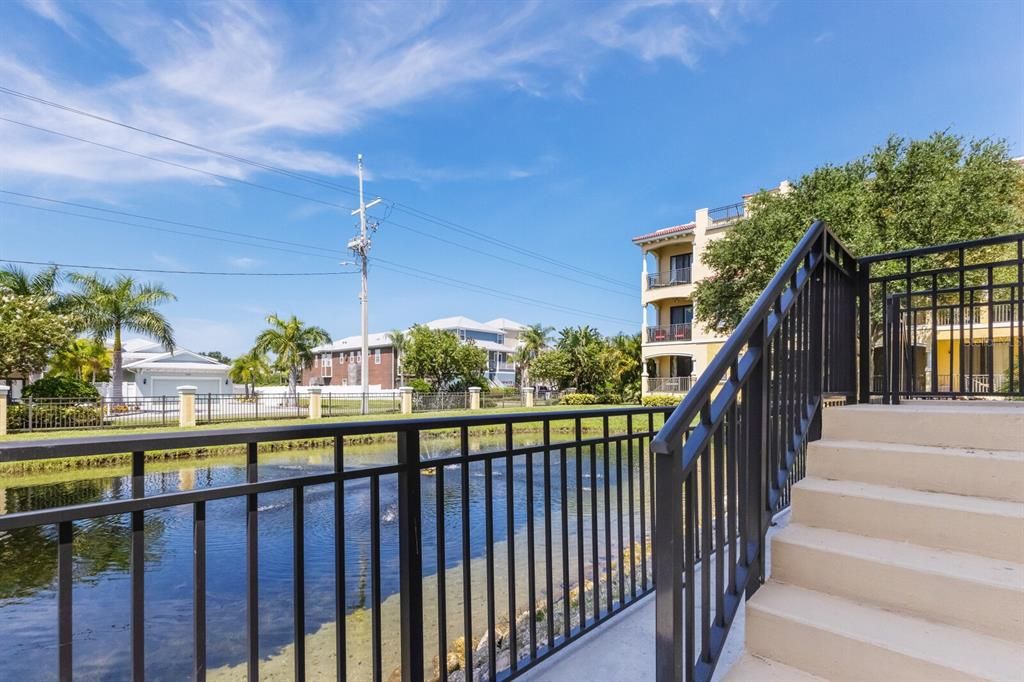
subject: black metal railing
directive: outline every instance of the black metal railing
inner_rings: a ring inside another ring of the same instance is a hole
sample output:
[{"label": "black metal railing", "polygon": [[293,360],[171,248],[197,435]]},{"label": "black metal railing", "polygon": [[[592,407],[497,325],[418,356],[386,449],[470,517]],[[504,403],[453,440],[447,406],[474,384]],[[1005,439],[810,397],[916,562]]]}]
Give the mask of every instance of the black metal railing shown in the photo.
[{"label": "black metal railing", "polygon": [[656,462],[655,572],[658,584],[656,599],[656,671],[659,682],[682,680],[710,680],[743,593],[751,594],[765,578],[766,535],[773,513],[788,505],[790,486],[803,475],[806,442],[820,437],[822,407],[827,393],[856,397],[857,262],[822,222],[815,222],[651,443]]},{"label": "black metal railing", "polygon": [[709,217],[712,222],[718,222],[737,219],[743,217],[745,213],[745,202],[738,202],[733,204],[728,205],[712,209],[709,209]]},{"label": "black metal railing", "polygon": [[861,339],[861,356],[869,361],[861,363],[861,379],[865,395],[881,396],[883,402],[899,402],[900,398],[1002,397],[1024,397],[1021,368],[1024,364],[1024,235],[1016,234],[868,257],[859,262],[868,289],[862,299],[862,319],[870,320],[871,329]]},{"label": "black metal railing", "polygon": [[656,288],[681,284],[687,284],[691,283],[692,271],[691,267],[686,267],[651,273],[648,274],[647,281],[648,288]]},{"label": "black metal railing", "polygon": [[[258,679],[261,666],[260,636],[269,616],[260,591],[263,498],[276,493],[290,495],[292,572],[293,678],[303,680],[308,672],[305,563],[307,490],[319,486],[333,492],[334,591],[336,627],[334,669],[315,675],[379,681],[399,673],[402,680],[447,679],[457,666],[465,680],[514,678],[653,590],[651,534],[654,528],[656,474],[646,449],[669,408],[616,408],[523,414],[287,426],[0,443],[0,463],[122,453],[131,461],[131,496],[0,515],[0,534],[36,527],[56,536],[55,650],[57,678],[71,681],[76,669],[75,642],[90,630],[75,606],[79,521],[130,515],[129,607],[130,678],[143,681],[147,667],[147,612],[153,592],[147,593],[146,519],[166,509],[190,507],[193,575],[182,577],[192,603],[192,641],[179,654],[191,657],[194,679],[206,679],[208,653],[207,604],[218,598],[208,577],[207,507],[229,499],[245,499],[245,627],[248,679]],[[246,482],[146,495],[146,451],[236,446],[245,451]],[[346,536],[370,537],[362,561],[368,563],[368,587],[364,593],[371,626],[368,666],[349,671],[346,630]],[[326,441],[333,446],[333,468],[288,478],[260,477],[260,448],[288,441]],[[393,540],[398,545],[399,626],[388,633],[382,619],[382,544]],[[358,458],[358,446],[372,436],[394,440],[395,462],[370,465]],[[369,490],[368,514],[357,517],[369,528],[346,527],[346,507],[357,487]],[[390,526],[381,515],[386,500],[395,500],[397,508]],[[437,449],[431,445],[438,437],[455,438],[455,446]],[[482,539],[482,571],[472,548]],[[346,443],[357,451],[351,462],[346,455]],[[487,448],[486,433],[497,438]]]},{"label": "black metal railing", "polygon": [[679,324],[657,325],[647,327],[646,340],[649,343],[659,342],[688,341],[692,338],[692,323],[677,323]]}]

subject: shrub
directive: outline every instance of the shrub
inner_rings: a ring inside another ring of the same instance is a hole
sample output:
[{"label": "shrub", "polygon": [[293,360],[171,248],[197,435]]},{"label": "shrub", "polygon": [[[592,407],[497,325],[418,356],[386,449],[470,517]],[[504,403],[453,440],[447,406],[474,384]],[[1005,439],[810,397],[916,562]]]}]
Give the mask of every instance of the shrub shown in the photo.
[{"label": "shrub", "polygon": [[641,403],[643,406],[658,407],[674,407],[680,404],[682,400],[681,396],[666,394],[652,394],[643,396]]},{"label": "shrub", "polygon": [[23,392],[24,397],[43,398],[100,398],[99,392],[94,386],[78,378],[65,376],[52,376],[43,378],[26,387]]},{"label": "shrub", "polygon": [[560,404],[567,405],[595,405],[599,403],[598,397],[596,395],[588,393],[571,393],[563,396],[560,400]]},{"label": "shrub", "polygon": [[[103,424],[103,413],[102,408],[88,404],[59,406],[51,405],[33,405],[31,417],[32,429],[53,428],[68,428],[82,426],[97,426]],[[23,430],[29,428],[29,410],[27,404],[13,404],[8,407],[8,430]]]},{"label": "shrub", "polygon": [[409,381],[408,384],[416,393],[429,393],[433,392],[431,385],[423,379],[419,378],[416,378]]}]

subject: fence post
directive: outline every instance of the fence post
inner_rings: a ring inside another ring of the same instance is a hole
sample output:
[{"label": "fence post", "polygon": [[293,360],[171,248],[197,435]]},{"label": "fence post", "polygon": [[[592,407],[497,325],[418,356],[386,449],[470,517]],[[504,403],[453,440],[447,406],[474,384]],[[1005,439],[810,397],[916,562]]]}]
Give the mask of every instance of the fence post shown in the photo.
[{"label": "fence post", "polygon": [[183,428],[196,426],[196,400],[197,386],[177,386],[179,398],[179,426]]},{"label": "fence post", "polygon": [[533,408],[535,403],[534,399],[535,397],[535,388],[531,386],[529,387],[522,387],[523,406],[527,408]]},{"label": "fence post", "polygon": [[317,386],[310,386],[308,389],[309,398],[308,411],[308,419],[320,419],[322,416],[322,404],[321,387]]},{"label": "fence post", "polygon": [[684,650],[682,617],[683,597],[683,485],[681,444],[673,444],[668,454],[651,451],[655,472],[655,488],[652,498],[658,501],[654,510],[653,567],[653,579],[656,586],[655,606],[656,644],[656,679],[660,682],[677,682],[683,679],[683,654]]},{"label": "fence post", "polygon": [[469,410],[479,410],[481,407],[481,387],[469,387]]},{"label": "fence post", "polygon": [[[765,535],[771,516],[768,507],[768,481],[776,472],[767,472],[768,451],[769,387],[770,378],[769,351],[766,324],[763,320],[755,330],[747,347],[760,353],[757,363],[751,374],[745,393],[744,419],[748,419],[746,451],[747,463],[746,480],[740,501],[741,513],[743,558],[749,568],[746,592],[748,599],[764,581],[766,570],[766,550]],[[755,551],[755,556],[750,555],[751,548]]]},{"label": "fence post", "polygon": [[399,388],[400,402],[400,411],[402,415],[412,414],[413,410],[413,389],[410,387],[403,387],[405,386]]},{"label": "fence post", "polygon": [[6,435],[8,430],[7,423],[7,409],[8,396],[10,391],[10,387],[6,385],[0,384],[0,436]]},{"label": "fence post", "polygon": [[415,430],[398,432],[398,464],[402,467],[398,475],[398,510],[400,558],[399,562],[400,582],[401,682],[424,682],[423,659],[424,647],[422,549],[421,479],[419,465],[419,432]]}]

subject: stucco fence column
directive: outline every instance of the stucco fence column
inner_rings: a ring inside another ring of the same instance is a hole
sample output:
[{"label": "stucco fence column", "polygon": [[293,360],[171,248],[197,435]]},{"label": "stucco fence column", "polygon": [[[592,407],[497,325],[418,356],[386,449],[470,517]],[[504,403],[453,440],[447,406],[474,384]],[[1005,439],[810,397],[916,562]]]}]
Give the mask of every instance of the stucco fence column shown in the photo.
[{"label": "stucco fence column", "polygon": [[412,414],[413,410],[413,389],[410,387],[399,387],[400,405],[400,412],[404,415]]},{"label": "stucco fence column", "polygon": [[522,387],[522,393],[523,405],[527,408],[533,408],[535,404],[535,388],[531,386],[532,387]]},{"label": "stucco fence column", "polygon": [[481,409],[481,387],[469,387],[469,410],[477,410]]},{"label": "stucco fence column", "polygon": [[308,406],[308,419],[320,419],[322,416],[322,388],[313,386],[308,388],[309,401]]},{"label": "stucco fence column", "polygon": [[10,387],[6,385],[0,385],[0,436],[6,435],[8,430],[7,423],[7,404]]},{"label": "stucco fence column", "polygon": [[196,400],[197,386],[178,386],[177,389],[179,397],[179,426],[183,428],[192,427],[196,427]]}]

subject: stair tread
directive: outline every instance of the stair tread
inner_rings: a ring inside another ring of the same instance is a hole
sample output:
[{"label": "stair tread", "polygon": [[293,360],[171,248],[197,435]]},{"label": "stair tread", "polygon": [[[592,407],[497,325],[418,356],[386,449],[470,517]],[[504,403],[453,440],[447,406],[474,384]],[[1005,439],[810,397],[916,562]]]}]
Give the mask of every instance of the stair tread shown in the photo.
[{"label": "stair tread", "polygon": [[1024,645],[996,638],[965,629],[870,606],[832,595],[770,580],[750,600],[747,607],[776,617],[798,622],[847,638],[864,642],[914,658],[980,678],[997,680],[1018,679],[1024,667]]},{"label": "stair tread", "polygon": [[919,572],[948,576],[956,579],[981,583],[995,587],[1024,592],[1024,564],[968,553],[930,547],[907,542],[871,537],[832,529],[815,527],[797,523],[791,523],[774,536],[773,542],[805,546],[809,548],[885,564],[895,565]]},{"label": "stair tread", "polygon": [[946,456],[957,456],[987,458],[1015,462],[1024,462],[1024,449],[1001,449],[997,450],[980,448],[950,447],[911,444],[829,438],[822,438],[809,444],[810,448],[826,446],[897,453],[904,453],[908,452]]},{"label": "stair tread", "polygon": [[743,682],[824,682],[824,679],[793,667],[781,663],[777,661],[745,652],[741,659],[730,668],[726,677],[728,681]]},{"label": "stair tread", "polygon": [[891,502],[940,508],[969,513],[993,515],[1016,519],[1024,519],[1024,503],[948,493],[914,490],[846,480],[832,480],[807,476],[793,486],[813,491],[881,500]]}]

